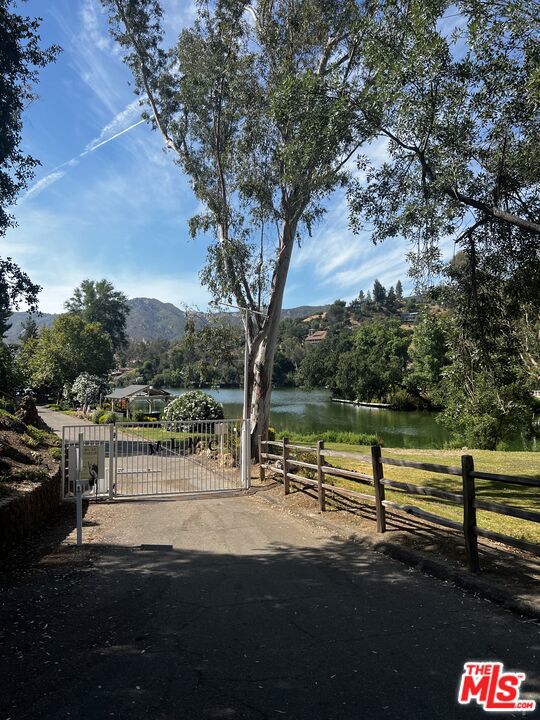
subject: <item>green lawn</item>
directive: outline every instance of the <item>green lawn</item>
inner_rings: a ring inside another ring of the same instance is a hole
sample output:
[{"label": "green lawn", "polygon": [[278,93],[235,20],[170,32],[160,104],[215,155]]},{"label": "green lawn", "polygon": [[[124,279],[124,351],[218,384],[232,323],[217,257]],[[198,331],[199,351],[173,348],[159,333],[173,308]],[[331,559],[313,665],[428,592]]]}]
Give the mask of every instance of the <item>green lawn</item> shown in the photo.
[{"label": "green lawn", "polygon": [[[383,456],[420,462],[460,467],[462,453],[474,456],[476,470],[540,479],[540,454],[532,452],[512,452],[477,450],[468,451],[383,448]],[[512,485],[476,479],[476,494],[480,498],[540,512],[540,488]],[[477,525],[483,528],[540,544],[540,524],[477,509]],[[420,485],[426,485],[453,492],[461,492],[461,477],[445,475],[408,468],[384,465],[385,478]],[[462,522],[462,507],[454,506],[436,498],[423,497],[386,488],[386,498],[397,503],[416,506],[431,513]],[[328,459],[332,465],[355,470],[371,475],[371,464],[347,458],[332,457]],[[327,449],[370,455],[370,447],[337,443],[324,443]],[[333,478],[334,485],[373,494],[371,486],[340,478]]]},{"label": "green lawn", "polygon": [[186,441],[193,437],[202,438],[214,438],[215,434],[212,433],[171,431],[163,429],[157,422],[155,427],[146,426],[144,427],[131,426],[127,425],[124,429],[119,423],[117,426],[118,430],[130,434],[139,436],[145,440],[156,441],[168,441],[172,439]]},{"label": "green lawn", "polygon": [[[125,433],[129,435],[135,435],[146,441],[157,442],[157,441],[166,442],[173,440],[178,441],[181,446],[184,442],[187,445],[190,439],[194,438],[212,443],[212,449],[219,449],[220,445],[220,438],[213,433],[193,432],[178,432],[166,430],[159,425],[155,427],[144,426],[144,427],[128,426],[124,428],[117,424],[117,431]],[[237,456],[239,452],[240,438],[240,432],[236,436],[230,433],[223,436],[223,451],[232,455]]]}]

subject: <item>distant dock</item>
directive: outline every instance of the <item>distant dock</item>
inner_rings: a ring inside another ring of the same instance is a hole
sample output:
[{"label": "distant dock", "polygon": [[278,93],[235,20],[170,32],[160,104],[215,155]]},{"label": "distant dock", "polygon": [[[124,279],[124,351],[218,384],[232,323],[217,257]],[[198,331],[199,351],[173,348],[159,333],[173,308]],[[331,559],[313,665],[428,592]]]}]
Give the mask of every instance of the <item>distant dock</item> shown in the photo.
[{"label": "distant dock", "polygon": [[356,406],[363,407],[377,408],[386,409],[393,409],[393,405],[389,403],[375,403],[356,401],[349,400],[337,398],[331,398],[331,401],[334,402]]}]

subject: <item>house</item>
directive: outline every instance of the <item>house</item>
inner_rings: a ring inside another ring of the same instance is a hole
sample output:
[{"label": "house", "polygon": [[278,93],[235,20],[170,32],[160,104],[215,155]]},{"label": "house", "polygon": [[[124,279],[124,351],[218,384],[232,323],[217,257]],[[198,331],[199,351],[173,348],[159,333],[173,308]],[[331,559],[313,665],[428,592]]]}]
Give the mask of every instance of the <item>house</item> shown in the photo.
[{"label": "house", "polygon": [[306,343],[315,344],[323,341],[327,337],[328,331],[324,330],[317,330],[312,332],[306,337],[305,341]]},{"label": "house", "polygon": [[162,389],[158,389],[148,385],[130,385],[123,388],[117,388],[113,392],[106,396],[106,400],[110,401],[111,405],[111,410],[115,412],[123,412],[128,418],[136,412],[143,412],[148,415],[159,415],[167,404],[171,401],[173,396],[168,392]]},{"label": "house", "polygon": [[414,324],[418,320],[419,316],[419,312],[412,312],[400,311],[399,315],[401,322],[405,324]]},{"label": "house", "polygon": [[134,368],[124,367],[120,367],[113,370],[109,373],[111,378],[116,378],[133,369]]}]

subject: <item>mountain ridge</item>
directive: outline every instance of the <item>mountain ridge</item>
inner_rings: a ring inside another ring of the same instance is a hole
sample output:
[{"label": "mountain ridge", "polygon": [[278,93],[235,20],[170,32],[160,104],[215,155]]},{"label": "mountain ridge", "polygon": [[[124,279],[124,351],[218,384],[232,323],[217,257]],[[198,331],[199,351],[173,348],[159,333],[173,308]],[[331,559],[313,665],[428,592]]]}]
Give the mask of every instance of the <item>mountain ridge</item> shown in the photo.
[{"label": "mountain ridge", "polygon": [[[163,302],[155,298],[146,298],[138,297],[127,300],[130,310],[126,324],[126,331],[129,339],[150,341],[159,339],[172,340],[180,339],[183,335],[188,315],[194,315],[197,327],[204,325],[209,314],[201,312],[187,313],[171,303]],[[293,308],[282,309],[282,318],[302,318],[325,311],[329,305],[319,306],[304,305]],[[6,334],[5,341],[9,343],[18,343],[24,321],[28,318],[28,312],[16,312],[11,315],[10,321],[13,325]],[[50,326],[59,314],[49,313],[43,313],[39,315],[33,315],[38,327]],[[232,324],[240,324],[240,313],[222,313],[221,317],[229,317]]]}]

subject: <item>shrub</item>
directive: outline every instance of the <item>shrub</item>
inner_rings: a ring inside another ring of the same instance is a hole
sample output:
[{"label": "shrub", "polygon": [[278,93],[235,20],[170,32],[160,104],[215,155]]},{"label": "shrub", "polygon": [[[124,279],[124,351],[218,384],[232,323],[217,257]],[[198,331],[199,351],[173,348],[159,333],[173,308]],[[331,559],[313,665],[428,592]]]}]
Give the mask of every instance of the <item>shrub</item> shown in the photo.
[{"label": "shrub", "polygon": [[61,460],[62,454],[61,448],[57,447],[53,447],[50,451],[51,456],[56,460]]},{"label": "shrub", "polygon": [[135,422],[143,422],[147,421],[146,415],[144,411],[139,410],[132,413],[130,413],[130,419]]},{"label": "shrub", "polygon": [[93,423],[99,424],[102,416],[107,412],[104,408],[97,408],[92,414],[91,418]]},{"label": "shrub", "polygon": [[[291,460],[295,459],[301,462],[317,465],[317,454],[312,451],[300,451],[296,450]],[[316,469],[299,467],[292,465],[289,472],[310,479],[317,479],[317,473]]]},{"label": "shrub", "polygon": [[27,425],[26,432],[33,440],[39,444],[44,445],[48,445],[52,444],[56,445],[60,443],[60,439],[53,433],[47,432],[46,430],[42,430],[31,425]]},{"label": "shrub", "polygon": [[398,388],[388,396],[388,401],[394,408],[398,409],[409,410],[418,408],[422,404],[419,398],[415,398],[403,388]]},{"label": "shrub", "polygon": [[162,417],[168,421],[203,420],[224,419],[223,405],[217,401],[211,396],[199,390],[189,391],[174,400],[165,407]]},{"label": "shrub", "polygon": [[21,436],[21,440],[26,446],[31,448],[35,448],[39,447],[40,443],[39,441],[33,438],[29,435],[29,434],[25,433]]},{"label": "shrub", "polygon": [[5,417],[12,421],[16,423],[20,423],[20,422],[17,417],[7,410],[0,408],[0,415],[1,417]]},{"label": "shrub", "polygon": [[269,442],[270,441],[275,441],[276,439],[276,432],[275,428],[269,426],[267,434]]},{"label": "shrub", "polygon": [[75,380],[70,390],[70,394],[77,401],[86,405],[98,402],[100,395],[105,394],[108,390],[108,381],[104,378],[84,372],[83,372]]},{"label": "shrub", "polygon": [[16,408],[14,403],[8,399],[4,397],[0,397],[0,408],[10,413],[14,413]]},{"label": "shrub", "polygon": [[41,468],[24,468],[13,474],[13,477],[17,480],[21,481],[34,482],[42,482],[48,478],[49,476],[48,470]]},{"label": "shrub", "polygon": [[100,423],[98,424],[111,424],[116,422],[117,418],[116,413],[110,412],[104,412],[100,417],[98,422]]}]

